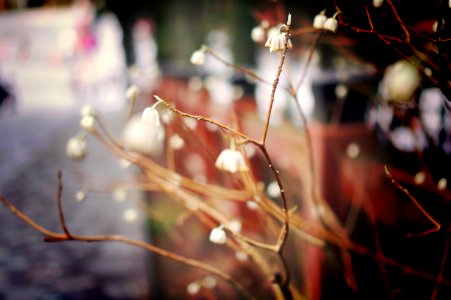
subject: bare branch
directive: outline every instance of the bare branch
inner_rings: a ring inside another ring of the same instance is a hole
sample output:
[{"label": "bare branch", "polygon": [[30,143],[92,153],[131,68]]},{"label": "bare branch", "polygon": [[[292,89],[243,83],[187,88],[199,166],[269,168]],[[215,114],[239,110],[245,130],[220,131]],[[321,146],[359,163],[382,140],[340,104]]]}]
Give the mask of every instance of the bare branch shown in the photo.
[{"label": "bare branch", "polygon": [[418,236],[422,236],[435,232],[439,231],[441,228],[441,224],[436,221],[422,206],[418,201],[406,188],[402,187],[399,183],[392,175],[389,170],[387,166],[384,166],[385,172],[387,176],[393,184],[409,198],[417,207],[427,218],[430,222],[434,224],[434,228],[431,229],[424,232],[418,233],[417,234],[411,233],[408,234],[409,237]]},{"label": "bare branch", "polygon": [[58,180],[57,199],[57,206],[61,225],[64,232],[69,240],[73,238],[72,237],[67,227],[62,207],[62,191],[63,187],[62,180],[62,174],[61,170],[58,170],[57,173]]},{"label": "bare branch", "polygon": [[46,236],[45,240],[49,242],[75,241],[86,242],[101,242],[114,241],[134,246],[139,247],[167,258],[190,266],[198,268],[218,276],[232,285],[247,299],[252,299],[252,298],[242,285],[234,279],[228,274],[215,267],[197,260],[185,257],[144,242],[126,238],[120,235],[73,235],[69,236],[66,234],[62,234],[48,230],[36,223],[10,203],[7,199],[0,195],[0,199],[7,208],[25,222]]}]

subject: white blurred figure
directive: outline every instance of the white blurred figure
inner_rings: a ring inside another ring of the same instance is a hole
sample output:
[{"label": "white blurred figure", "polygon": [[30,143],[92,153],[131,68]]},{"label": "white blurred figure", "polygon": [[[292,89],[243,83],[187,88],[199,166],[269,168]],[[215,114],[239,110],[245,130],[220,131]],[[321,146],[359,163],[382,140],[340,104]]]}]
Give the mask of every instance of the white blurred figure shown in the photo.
[{"label": "white blurred figure", "polygon": [[[209,55],[207,55],[206,60],[202,67],[205,73],[209,75],[206,84],[206,86],[209,92],[212,102],[222,107],[228,107],[234,102],[234,90],[231,82],[231,78],[233,74],[233,70]],[[207,45],[223,59],[229,62],[233,62],[233,55],[230,46],[229,37],[225,31],[219,30],[213,30],[207,34]]]},{"label": "white blurred figure", "polygon": [[102,16],[99,20],[96,27],[97,43],[98,47],[95,53],[95,78],[98,89],[94,100],[97,106],[102,107],[102,110],[118,110],[123,104],[123,92],[126,87],[126,71],[125,54],[122,45],[122,30],[116,18],[113,14],[108,13]]},{"label": "white blurred figure", "polygon": [[436,144],[438,143],[439,135],[441,129],[443,124],[442,120],[441,113],[443,106],[445,100],[443,95],[438,88],[430,88],[424,90],[421,94],[419,101],[420,112],[420,116],[425,132],[432,138],[433,138]]},{"label": "white blurred figure", "polygon": [[[276,91],[271,116],[271,124],[278,125],[283,121],[285,112],[289,112],[294,121],[297,125],[301,124],[301,119],[297,111],[296,105],[291,96],[282,88],[287,86],[287,69],[286,65],[279,80],[279,84]],[[312,119],[314,108],[314,100],[312,88],[312,84],[319,72],[319,68],[314,60],[310,66],[305,78],[297,93],[298,100],[302,110],[308,119]],[[266,80],[272,83],[276,75],[278,66],[280,62],[280,56],[275,53],[271,53],[266,49],[260,49],[257,58],[257,74]],[[262,119],[265,119],[268,111],[272,86],[260,82],[256,83],[255,95],[259,114]],[[290,78],[295,86],[298,82],[306,63],[304,58],[298,59],[288,58],[285,63],[290,65]]]},{"label": "white blurred figure", "polygon": [[132,82],[138,86],[144,93],[151,93],[157,84],[157,80],[160,74],[157,58],[157,46],[153,36],[152,24],[150,20],[146,19],[140,19],[135,24],[133,28],[133,45],[135,61],[131,71]]}]

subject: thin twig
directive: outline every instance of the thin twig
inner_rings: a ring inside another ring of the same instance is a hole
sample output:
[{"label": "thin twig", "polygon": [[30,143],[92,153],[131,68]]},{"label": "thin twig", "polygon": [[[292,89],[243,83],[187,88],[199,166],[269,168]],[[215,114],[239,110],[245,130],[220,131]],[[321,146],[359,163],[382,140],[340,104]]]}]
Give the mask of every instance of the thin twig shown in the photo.
[{"label": "thin twig", "polygon": [[236,64],[229,62],[228,61],[224,59],[216,53],[209,47],[205,46],[206,52],[222,63],[226,66],[236,70],[237,71],[245,74],[258,81],[271,85],[272,84],[268,81],[257,75],[257,74],[250,70],[246,68]]},{"label": "thin twig", "polygon": [[407,28],[403,25],[404,23],[401,18],[396,8],[391,0],[386,0],[386,1],[390,6],[396,19],[400,25],[405,34],[405,41],[408,43],[410,43],[410,34]]},{"label": "thin twig", "polygon": [[190,266],[195,267],[216,275],[233,285],[240,293],[248,299],[252,298],[242,285],[231,277],[230,275],[210,265],[197,260],[185,257],[144,242],[126,238],[120,235],[73,235],[69,236],[66,234],[61,234],[56,232],[50,231],[39,225],[19,210],[7,200],[7,199],[0,195],[0,199],[7,208],[25,222],[41,233],[45,235],[45,241],[50,242],[74,241],[87,242],[92,242],[115,241],[145,249],[167,258]]},{"label": "thin twig", "polygon": [[449,248],[451,240],[449,233],[446,236],[445,246],[443,256],[441,261],[439,273],[438,273],[433,292],[431,298],[431,300],[435,300],[437,298],[438,290],[438,289],[440,282],[443,278],[443,274],[446,263],[449,253]]},{"label": "thin twig", "polygon": [[418,233],[417,234],[411,233],[408,234],[408,237],[418,236],[422,236],[435,232],[439,231],[441,228],[441,224],[434,219],[422,206],[418,201],[406,188],[402,187],[398,181],[393,177],[389,170],[387,166],[385,164],[384,168],[387,176],[393,184],[409,198],[417,207],[427,218],[432,223],[434,224],[434,228],[431,229],[424,232]]},{"label": "thin twig", "polygon": [[62,192],[63,188],[62,179],[62,174],[61,170],[58,170],[57,173],[58,182],[57,195],[57,205],[60,221],[60,223],[64,232],[69,240],[73,238],[72,237],[67,227],[62,207]]},{"label": "thin twig", "polygon": [[201,121],[207,122],[215,125],[243,138],[245,142],[249,142],[254,144],[258,146],[261,145],[259,144],[261,143],[245,134],[230,127],[217,121],[211,119],[207,117],[199,115],[195,115],[183,112],[179,110],[165,100],[156,95],[155,94],[155,98],[162,103],[165,107],[183,117],[186,117]]},{"label": "thin twig", "polygon": [[[303,69],[303,73],[302,73],[298,83],[295,88],[295,90],[291,93],[293,97],[295,95],[296,95],[299,89],[302,85],[305,79],[310,65],[312,60],[315,53],[315,51],[318,45],[322,35],[322,31],[319,31],[315,38],[314,42],[310,49],[307,59],[306,64]],[[293,94],[294,91],[294,95]]]}]

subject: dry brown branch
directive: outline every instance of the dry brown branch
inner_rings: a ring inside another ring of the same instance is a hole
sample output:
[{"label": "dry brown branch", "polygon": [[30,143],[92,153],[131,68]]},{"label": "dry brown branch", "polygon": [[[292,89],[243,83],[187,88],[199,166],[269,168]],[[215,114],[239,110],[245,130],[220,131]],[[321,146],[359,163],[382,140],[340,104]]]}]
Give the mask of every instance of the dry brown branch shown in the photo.
[{"label": "dry brown branch", "polygon": [[[0,195],[0,199],[5,206],[13,213],[29,225],[44,235],[44,240],[48,242],[76,241],[83,242],[101,242],[114,241],[138,247],[152,252],[169,259],[200,269],[218,276],[233,286],[247,299],[253,299],[243,286],[228,274],[215,267],[197,260],[185,257],[144,242],[123,237],[119,235],[74,235],[62,234],[48,230],[41,226],[19,210],[14,206],[4,197]],[[64,227],[66,224],[60,224]],[[60,214],[63,214],[61,210]]]},{"label": "dry brown branch", "polygon": [[407,237],[422,236],[439,231],[441,228],[441,224],[434,219],[423,207],[418,201],[406,188],[402,187],[399,183],[392,175],[389,170],[387,166],[384,166],[385,172],[387,176],[394,185],[409,198],[426,217],[430,222],[434,224],[434,228],[431,229],[420,233],[409,233]]}]

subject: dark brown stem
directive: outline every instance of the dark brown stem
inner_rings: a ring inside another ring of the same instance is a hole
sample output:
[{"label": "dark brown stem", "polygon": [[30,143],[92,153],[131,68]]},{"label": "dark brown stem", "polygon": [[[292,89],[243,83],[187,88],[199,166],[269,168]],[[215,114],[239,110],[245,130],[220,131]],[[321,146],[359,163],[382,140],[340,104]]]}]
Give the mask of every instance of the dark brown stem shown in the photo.
[{"label": "dark brown stem", "polygon": [[449,253],[449,249],[451,238],[449,234],[447,234],[446,238],[444,251],[443,256],[441,262],[439,273],[438,273],[433,292],[431,298],[431,300],[435,300],[437,298],[438,290],[438,289],[440,282],[443,278],[443,274],[446,263]]},{"label": "dark brown stem", "polygon": [[90,242],[96,242],[115,241],[145,249],[172,260],[194,267],[198,268],[218,276],[228,282],[233,286],[247,299],[253,299],[240,283],[235,280],[228,274],[210,265],[197,260],[185,257],[144,242],[123,237],[119,235],[73,235],[69,236],[66,234],[61,234],[56,232],[50,231],[39,225],[12,205],[7,199],[0,195],[0,199],[7,208],[25,222],[46,236],[45,240],[49,242],[59,242],[73,240],[71,241]]},{"label": "dark brown stem", "polygon": [[434,228],[431,229],[424,232],[418,233],[417,234],[411,233],[408,234],[408,237],[418,236],[422,236],[435,232],[439,231],[441,228],[441,224],[436,221],[422,206],[418,201],[406,188],[402,187],[396,179],[394,179],[387,166],[384,166],[386,175],[394,185],[410,199],[417,207],[427,218],[432,223],[434,224]]},{"label": "dark brown stem", "polygon": [[61,170],[58,170],[57,173],[58,182],[57,195],[57,205],[60,221],[63,231],[66,235],[69,240],[73,238],[72,237],[67,227],[62,207],[62,192],[63,188],[62,179],[62,174]]},{"label": "dark brown stem", "polygon": [[391,0],[386,0],[386,1],[390,6],[396,19],[401,27],[405,34],[405,41],[408,43],[410,43],[410,34],[407,28],[402,24],[404,24],[396,8]]}]

